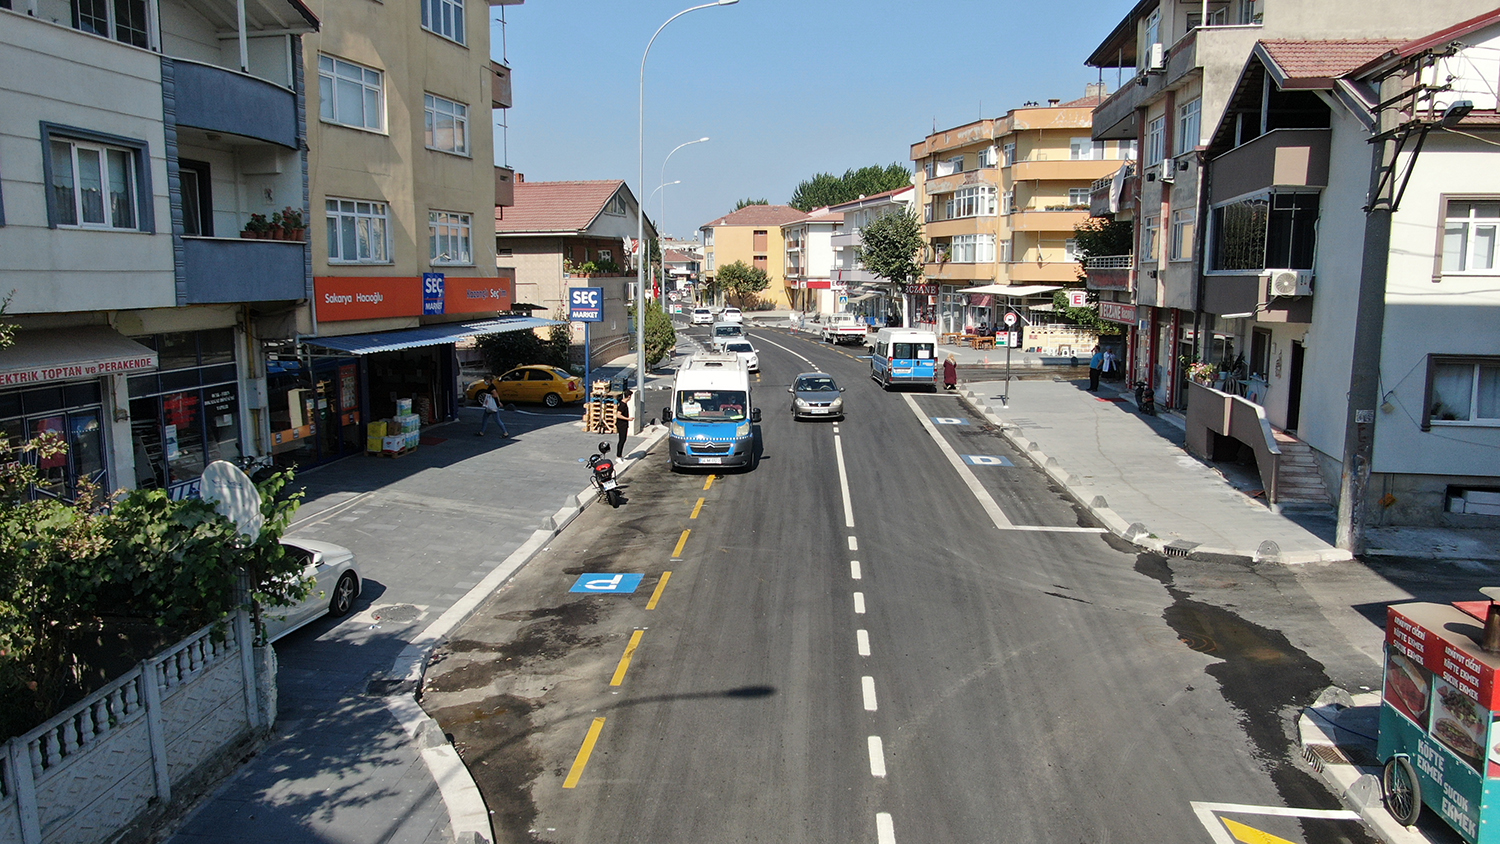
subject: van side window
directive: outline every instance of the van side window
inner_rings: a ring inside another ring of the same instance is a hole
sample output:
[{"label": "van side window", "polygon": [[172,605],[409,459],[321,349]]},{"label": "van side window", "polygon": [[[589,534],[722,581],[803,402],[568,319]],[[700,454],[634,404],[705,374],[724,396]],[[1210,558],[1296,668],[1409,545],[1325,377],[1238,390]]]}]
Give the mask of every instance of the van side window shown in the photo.
[{"label": "van side window", "polygon": [[882,342],[877,345],[876,353],[878,356],[885,357],[887,356],[887,344],[884,342]]}]

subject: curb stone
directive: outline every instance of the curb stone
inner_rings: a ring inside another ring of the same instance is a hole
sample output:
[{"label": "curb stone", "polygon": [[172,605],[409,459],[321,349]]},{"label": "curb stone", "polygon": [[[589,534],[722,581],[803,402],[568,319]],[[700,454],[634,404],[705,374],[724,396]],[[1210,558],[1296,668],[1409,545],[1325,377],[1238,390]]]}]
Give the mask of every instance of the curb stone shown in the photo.
[{"label": "curb stone", "polygon": [[1387,811],[1383,803],[1380,777],[1381,767],[1360,765],[1352,761],[1328,763],[1327,759],[1348,760],[1336,736],[1338,730],[1353,732],[1337,725],[1339,714],[1351,708],[1379,707],[1380,692],[1369,692],[1353,696],[1341,688],[1330,687],[1322,692],[1313,704],[1304,710],[1298,720],[1299,741],[1303,749],[1303,757],[1323,781],[1351,809],[1359,814],[1367,829],[1387,844],[1426,844],[1429,839],[1419,831],[1400,825]]}]

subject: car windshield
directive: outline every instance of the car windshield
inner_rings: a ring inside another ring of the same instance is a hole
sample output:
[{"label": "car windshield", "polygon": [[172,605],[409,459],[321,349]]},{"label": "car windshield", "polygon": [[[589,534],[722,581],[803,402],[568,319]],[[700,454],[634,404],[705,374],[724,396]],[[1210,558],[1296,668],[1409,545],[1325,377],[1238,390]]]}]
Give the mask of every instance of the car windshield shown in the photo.
[{"label": "car windshield", "polygon": [[828,377],[806,377],[797,379],[795,389],[800,392],[827,392],[838,391],[833,379]]},{"label": "car windshield", "polygon": [[730,343],[726,344],[726,348],[730,351],[735,352],[743,352],[752,353],[756,351],[751,344],[742,342]]},{"label": "car windshield", "polygon": [[720,326],[716,327],[715,332],[716,336],[727,337],[737,337],[742,335],[741,328],[735,324],[730,326]]},{"label": "car windshield", "polygon": [[683,390],[677,392],[675,414],[685,419],[697,421],[743,421],[746,417],[746,393],[742,391],[718,390]]}]

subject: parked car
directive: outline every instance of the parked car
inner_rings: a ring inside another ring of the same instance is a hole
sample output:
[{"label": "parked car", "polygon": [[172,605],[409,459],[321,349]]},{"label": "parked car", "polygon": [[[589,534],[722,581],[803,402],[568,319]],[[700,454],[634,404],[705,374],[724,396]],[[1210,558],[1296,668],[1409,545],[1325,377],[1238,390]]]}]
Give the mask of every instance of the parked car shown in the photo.
[{"label": "parked car", "polygon": [[797,375],[788,390],[793,396],[791,407],[794,420],[806,418],[824,418],[833,417],[844,418],[844,402],[842,394],[845,388],[838,386],[834,378],[829,374],[820,372],[808,372]]},{"label": "parked car", "polygon": [[265,608],[263,616],[268,640],[274,641],[326,615],[338,617],[348,614],[361,591],[362,581],[357,569],[352,551],[340,545],[315,540],[283,537],[281,543],[289,553],[300,556],[304,560],[303,576],[314,582],[308,596],[299,604],[288,607]]},{"label": "parked car", "polygon": [[736,354],[745,365],[748,372],[759,372],[758,352],[748,340],[740,339],[722,343],[724,351]]},{"label": "parked car", "polygon": [[714,321],[714,316],[712,310],[708,308],[697,308],[692,311],[691,322],[692,325],[711,325]]},{"label": "parked car", "polygon": [[739,308],[731,307],[726,307],[721,314],[719,320],[721,322],[728,322],[739,323],[743,322],[743,316],[742,312]]},{"label": "parked car", "polygon": [[466,389],[466,395],[471,402],[477,401],[480,393],[493,386],[498,390],[500,402],[540,402],[549,407],[557,407],[566,402],[581,401],[586,394],[581,378],[559,368],[543,365],[528,365],[513,369],[496,378],[482,379],[471,384]]}]

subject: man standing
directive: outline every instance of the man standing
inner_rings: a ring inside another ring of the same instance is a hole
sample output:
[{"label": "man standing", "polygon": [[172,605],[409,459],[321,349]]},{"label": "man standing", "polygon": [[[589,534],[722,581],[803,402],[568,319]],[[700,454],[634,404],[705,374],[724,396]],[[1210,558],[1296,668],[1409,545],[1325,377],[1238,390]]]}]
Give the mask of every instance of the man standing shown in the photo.
[{"label": "man standing", "polygon": [[618,401],[615,413],[615,422],[618,439],[616,450],[617,457],[622,460],[625,458],[625,447],[632,420],[631,407],[632,391],[627,387]]},{"label": "man standing", "polygon": [[1093,347],[1089,365],[1089,385],[1088,389],[1095,392],[1098,390],[1102,366],[1104,357],[1099,346],[1097,345]]},{"label": "man standing", "polygon": [[474,435],[483,436],[489,420],[493,418],[500,430],[503,438],[511,437],[506,427],[498,415],[499,408],[498,397],[498,390],[492,388],[483,394],[482,401],[482,417],[479,429]]}]

